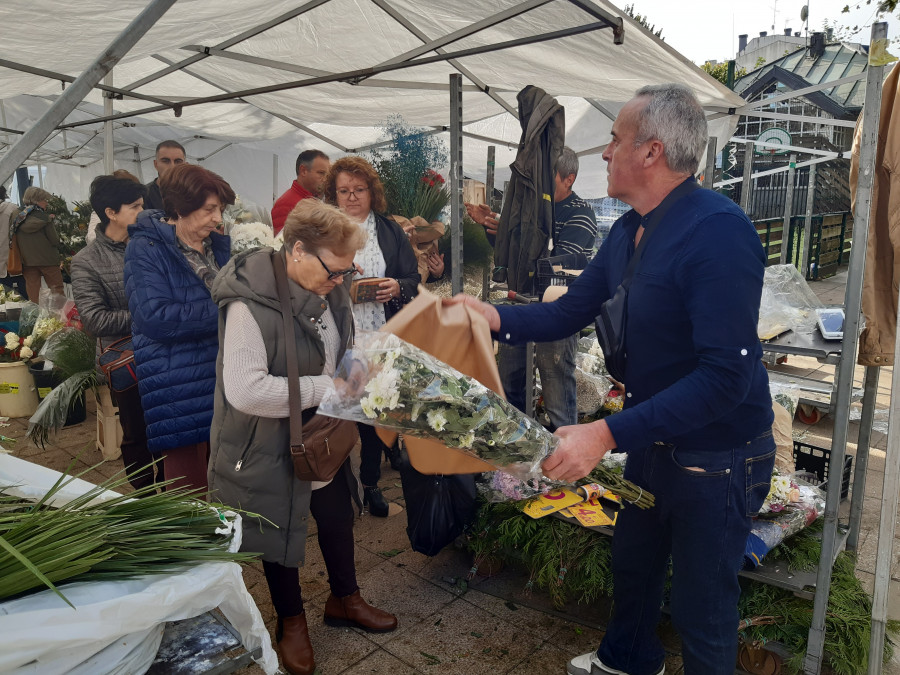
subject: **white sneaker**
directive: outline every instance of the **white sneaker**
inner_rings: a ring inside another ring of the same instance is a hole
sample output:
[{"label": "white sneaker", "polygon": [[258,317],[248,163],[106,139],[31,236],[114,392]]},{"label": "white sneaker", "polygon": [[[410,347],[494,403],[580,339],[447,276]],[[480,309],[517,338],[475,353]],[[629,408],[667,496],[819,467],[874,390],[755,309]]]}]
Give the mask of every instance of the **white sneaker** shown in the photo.
[{"label": "white sneaker", "polygon": [[[568,675],[629,675],[628,673],[604,665],[597,656],[596,652],[590,652],[574,658],[568,663],[566,671]],[[664,675],[665,671],[665,665],[664,663],[656,675]]]}]

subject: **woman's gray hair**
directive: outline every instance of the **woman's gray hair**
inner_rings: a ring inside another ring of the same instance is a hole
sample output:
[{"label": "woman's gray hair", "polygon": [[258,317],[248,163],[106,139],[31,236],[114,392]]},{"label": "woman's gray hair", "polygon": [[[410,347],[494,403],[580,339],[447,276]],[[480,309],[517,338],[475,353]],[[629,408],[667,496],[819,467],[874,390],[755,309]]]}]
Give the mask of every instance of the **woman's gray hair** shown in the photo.
[{"label": "woman's gray hair", "polygon": [[651,140],[658,140],[663,144],[667,165],[672,172],[695,174],[707,145],[708,135],[707,124],[704,112],[699,102],[691,90],[680,84],[670,83],[643,87],[636,92],[636,97],[648,97],[648,103],[638,114],[638,121],[635,139],[636,145]]},{"label": "woman's gray hair", "polygon": [[564,146],[557,160],[555,167],[556,172],[564,179],[573,174],[577,177],[579,169],[579,161],[577,156],[573,150],[568,146]]},{"label": "woman's gray hair", "polygon": [[48,201],[52,199],[53,195],[47,191],[37,186],[29,186],[25,191],[22,198],[23,204],[27,206],[34,205],[42,201]]}]

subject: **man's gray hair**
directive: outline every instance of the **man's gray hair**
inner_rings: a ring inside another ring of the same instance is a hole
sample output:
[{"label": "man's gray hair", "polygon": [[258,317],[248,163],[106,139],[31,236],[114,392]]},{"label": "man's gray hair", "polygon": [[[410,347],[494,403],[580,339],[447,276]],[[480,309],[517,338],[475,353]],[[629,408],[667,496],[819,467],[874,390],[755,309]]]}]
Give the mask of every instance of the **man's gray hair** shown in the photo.
[{"label": "man's gray hair", "polygon": [[579,161],[577,156],[573,150],[568,146],[564,146],[558,159],[555,168],[557,173],[564,179],[573,174],[577,177],[579,169]]},{"label": "man's gray hair", "polygon": [[636,96],[649,98],[648,103],[638,115],[638,123],[635,138],[636,145],[651,140],[658,140],[663,144],[667,164],[670,170],[679,173],[695,174],[707,145],[708,135],[707,124],[704,112],[699,102],[691,90],[680,84],[669,83],[642,87],[636,92]]}]

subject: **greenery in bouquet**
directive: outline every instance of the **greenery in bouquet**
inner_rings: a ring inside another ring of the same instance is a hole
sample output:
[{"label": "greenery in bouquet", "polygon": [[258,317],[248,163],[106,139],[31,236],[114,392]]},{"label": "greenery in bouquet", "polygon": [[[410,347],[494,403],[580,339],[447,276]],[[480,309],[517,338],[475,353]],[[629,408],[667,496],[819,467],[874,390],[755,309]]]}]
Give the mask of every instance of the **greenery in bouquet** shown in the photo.
[{"label": "greenery in bouquet", "polygon": [[124,471],[64,505],[55,504],[59,495],[73,479],[97,467],[92,467],[76,477],[66,474],[37,502],[17,496],[13,487],[0,488],[0,600],[37,592],[49,587],[71,605],[56,584],[80,581],[113,581],[129,579],[143,575],[173,573],[204,562],[243,562],[254,558],[256,554],[233,552],[230,547],[236,514],[219,504],[203,502],[198,491],[169,487],[157,493],[155,485],[106,500],[104,493],[121,489],[128,483]]},{"label": "greenery in bouquet", "polygon": [[270,247],[274,245],[274,236],[272,228],[260,222],[249,222],[247,223],[237,223],[232,226],[230,233],[232,255],[248,250],[252,250],[265,247]]},{"label": "greenery in bouquet", "polygon": [[420,216],[429,223],[438,219],[441,213],[450,201],[450,193],[446,188],[443,176],[429,168],[421,177],[416,186],[412,211],[412,216]]},{"label": "greenery in bouquet", "polygon": [[[336,388],[325,395],[318,409],[319,413],[373,424],[413,436],[439,441],[448,447],[463,451],[493,465],[509,476],[520,484],[520,492],[526,497],[535,496],[565,484],[543,478],[541,464],[556,448],[559,439],[485,386],[392,334],[363,332],[358,334],[355,347],[346,352],[335,376]],[[643,508],[653,506],[653,496],[619,477],[611,474],[600,464],[596,470],[604,479],[597,482]]]},{"label": "greenery in bouquet", "polygon": [[24,303],[25,301],[19,293],[15,290],[0,286],[0,304],[13,303],[11,302],[20,303]]},{"label": "greenery in bouquet", "polygon": [[[484,227],[480,225],[464,214],[462,223],[463,229],[463,264],[465,268],[491,268],[493,264],[493,248],[487,239]],[[453,256],[451,246],[451,230],[449,226],[439,241],[439,252],[444,255],[445,270],[451,269]]]},{"label": "greenery in bouquet", "polygon": [[4,340],[0,347],[0,362],[11,363],[9,362],[24,361],[30,359],[34,353],[31,347],[32,341],[32,337],[20,337],[16,332],[8,332],[3,336]]},{"label": "greenery in bouquet", "polygon": [[[426,130],[414,127],[405,122],[400,114],[389,117],[381,129],[381,145],[369,152],[369,158],[383,183],[389,212],[409,218],[425,215],[416,211],[421,189],[434,186],[426,185],[423,179],[429,170],[447,165],[447,146],[440,138]],[[430,222],[437,216],[425,219]]]}]

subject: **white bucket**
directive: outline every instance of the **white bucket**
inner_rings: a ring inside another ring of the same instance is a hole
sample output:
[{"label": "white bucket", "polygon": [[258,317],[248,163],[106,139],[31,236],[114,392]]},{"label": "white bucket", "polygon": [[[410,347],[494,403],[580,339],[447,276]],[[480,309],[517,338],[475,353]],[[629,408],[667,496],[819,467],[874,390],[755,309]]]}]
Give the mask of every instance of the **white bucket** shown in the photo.
[{"label": "white bucket", "polygon": [[33,378],[25,361],[17,361],[15,362],[0,362],[0,415],[12,418],[29,417],[36,411],[39,401]]}]

